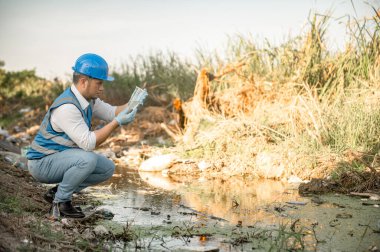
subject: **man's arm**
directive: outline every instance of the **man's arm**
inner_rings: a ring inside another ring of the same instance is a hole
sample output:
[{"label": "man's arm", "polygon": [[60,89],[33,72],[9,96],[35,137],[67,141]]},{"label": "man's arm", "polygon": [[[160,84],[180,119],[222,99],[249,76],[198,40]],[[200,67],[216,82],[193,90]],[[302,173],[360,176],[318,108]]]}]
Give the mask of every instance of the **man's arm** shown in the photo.
[{"label": "man's arm", "polygon": [[98,146],[106,140],[112,132],[112,131],[116,129],[119,125],[116,120],[112,120],[112,121],[100,129],[94,131],[96,138],[96,147]]},{"label": "man's arm", "polygon": [[[112,131],[118,127],[119,125],[117,121],[115,119],[120,113],[122,111],[127,108],[128,104],[128,103],[123,104],[125,105],[117,106],[112,106],[107,103],[106,103],[99,99],[97,99],[95,103],[94,110],[94,115],[99,118],[110,122],[100,129],[93,131],[96,137],[96,142],[95,147],[99,146],[102,143],[108,138]],[[112,116],[112,119],[109,117]]]},{"label": "man's arm", "polygon": [[102,143],[106,140],[113,130],[117,128],[120,125],[125,125],[131,123],[134,119],[138,108],[134,108],[133,110],[129,112],[130,111],[125,110],[118,113],[114,120],[113,120],[102,128],[98,130],[94,131],[96,138],[96,146],[100,145]]},{"label": "man's arm", "polygon": [[90,151],[94,149],[106,140],[114,129],[115,129],[119,126],[116,120],[114,119],[102,128],[98,130],[94,131],[90,131],[82,116],[81,112],[79,110],[75,105],[71,104],[64,104],[53,111],[51,117],[51,122],[54,130],[60,132],[64,131],[70,138],[73,141],[81,148],[87,151]]}]

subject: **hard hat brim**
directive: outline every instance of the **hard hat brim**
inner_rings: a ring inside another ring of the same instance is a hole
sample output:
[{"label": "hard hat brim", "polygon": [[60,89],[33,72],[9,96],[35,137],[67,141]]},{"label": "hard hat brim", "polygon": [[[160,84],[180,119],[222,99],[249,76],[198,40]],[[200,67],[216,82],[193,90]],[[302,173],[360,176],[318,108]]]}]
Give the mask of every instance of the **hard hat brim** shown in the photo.
[{"label": "hard hat brim", "polygon": [[111,82],[114,81],[114,77],[110,76],[107,76],[107,78],[103,80]]},{"label": "hard hat brim", "polygon": [[[110,76],[105,77],[107,78],[100,78],[101,81],[102,80],[111,82],[114,81],[114,77]],[[95,78],[86,74],[82,73],[81,72],[76,70],[75,67],[72,67],[72,70],[77,73],[90,77],[90,78],[99,79],[99,78]]]}]

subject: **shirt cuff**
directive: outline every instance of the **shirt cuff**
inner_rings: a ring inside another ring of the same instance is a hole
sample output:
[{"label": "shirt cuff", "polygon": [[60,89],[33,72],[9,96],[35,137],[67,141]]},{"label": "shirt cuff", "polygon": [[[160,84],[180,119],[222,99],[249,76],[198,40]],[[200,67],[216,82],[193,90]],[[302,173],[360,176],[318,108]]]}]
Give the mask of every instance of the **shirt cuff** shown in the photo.
[{"label": "shirt cuff", "polygon": [[88,140],[88,150],[86,151],[91,151],[95,149],[96,145],[96,136],[94,132],[91,132]]}]

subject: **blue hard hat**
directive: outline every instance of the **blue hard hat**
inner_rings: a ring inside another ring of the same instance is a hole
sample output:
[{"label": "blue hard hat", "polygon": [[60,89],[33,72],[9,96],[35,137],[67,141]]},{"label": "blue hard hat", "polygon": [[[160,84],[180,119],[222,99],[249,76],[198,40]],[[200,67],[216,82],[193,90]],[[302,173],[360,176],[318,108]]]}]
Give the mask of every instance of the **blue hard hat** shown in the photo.
[{"label": "blue hard hat", "polygon": [[109,81],[113,81],[114,77],[108,76],[108,65],[106,61],[100,56],[96,54],[90,53],[89,53],[81,55],[76,61],[75,64],[72,68],[75,72],[88,76],[92,78]]}]

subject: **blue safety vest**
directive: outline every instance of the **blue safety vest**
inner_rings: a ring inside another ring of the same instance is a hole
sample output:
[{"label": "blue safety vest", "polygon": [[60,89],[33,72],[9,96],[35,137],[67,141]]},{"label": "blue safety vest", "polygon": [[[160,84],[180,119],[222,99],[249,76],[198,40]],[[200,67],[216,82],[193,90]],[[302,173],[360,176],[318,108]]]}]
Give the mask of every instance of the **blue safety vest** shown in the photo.
[{"label": "blue safety vest", "polygon": [[70,138],[65,132],[56,132],[53,128],[50,121],[51,112],[58,107],[64,104],[74,104],[79,110],[81,112],[84,119],[90,130],[91,128],[91,124],[93,101],[84,111],[82,108],[78,100],[74,94],[71,90],[71,88],[67,88],[52,104],[44,118],[39,130],[26,155],[29,160],[42,158],[46,156],[72,148],[79,148]]}]

